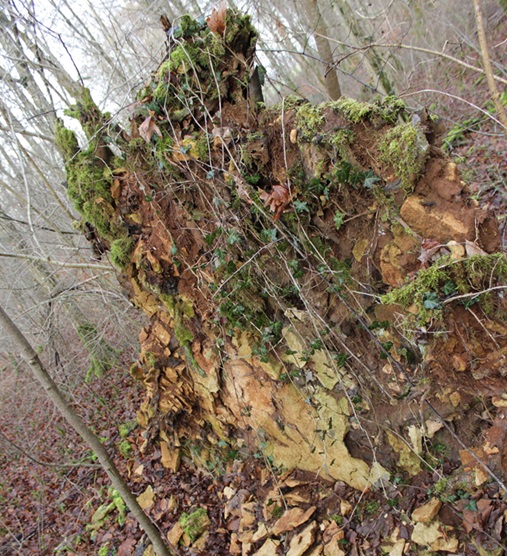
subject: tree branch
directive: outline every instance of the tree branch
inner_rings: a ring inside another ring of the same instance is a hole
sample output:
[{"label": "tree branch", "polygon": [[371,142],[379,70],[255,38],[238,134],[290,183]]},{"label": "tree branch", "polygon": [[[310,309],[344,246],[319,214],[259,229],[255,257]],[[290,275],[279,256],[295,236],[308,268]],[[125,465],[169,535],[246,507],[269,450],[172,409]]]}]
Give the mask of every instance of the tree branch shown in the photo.
[{"label": "tree branch", "polygon": [[11,253],[0,252],[0,257],[16,258],[30,260],[61,267],[66,268],[83,268],[95,270],[102,270],[111,271],[112,267],[103,265],[99,265],[82,263],[68,263],[54,260],[49,257],[45,258],[42,258],[30,255]]},{"label": "tree branch", "polygon": [[156,553],[160,556],[171,556],[171,553],[162,538],[161,534],[143,510],[127,485],[107,451],[98,438],[71,407],[42,363],[39,357],[24,335],[0,306],[0,321],[6,333],[17,345],[20,354],[30,367],[34,376],[66,420],[78,433],[97,456],[98,460],[109,478],[113,486],[118,492],[151,541]]}]

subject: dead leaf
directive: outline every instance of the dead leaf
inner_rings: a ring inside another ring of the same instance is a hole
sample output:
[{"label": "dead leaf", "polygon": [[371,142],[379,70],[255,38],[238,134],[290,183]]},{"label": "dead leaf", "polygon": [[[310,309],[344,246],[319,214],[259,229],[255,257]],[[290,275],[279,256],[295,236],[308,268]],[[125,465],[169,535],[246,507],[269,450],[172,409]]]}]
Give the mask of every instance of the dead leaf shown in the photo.
[{"label": "dead leaf", "polygon": [[363,256],[367,253],[370,248],[371,244],[370,240],[366,238],[357,240],[353,248],[352,253],[355,259],[360,262]]},{"label": "dead leaf", "polygon": [[259,550],[254,553],[253,556],[270,556],[276,554],[277,548],[280,544],[280,541],[271,539],[267,539],[264,543]]},{"label": "dead leaf", "polygon": [[437,254],[442,247],[442,245],[438,241],[427,239],[423,239],[421,246],[421,255],[417,258],[421,263],[422,268],[425,268],[428,264],[433,256]]},{"label": "dead leaf", "polygon": [[213,8],[211,15],[206,19],[206,23],[211,31],[220,35],[224,35],[226,24],[226,17],[227,5],[225,0],[222,0],[221,4],[219,9]]},{"label": "dead leaf", "polygon": [[315,511],[315,505],[305,511],[300,508],[294,508],[285,512],[283,516],[275,523],[271,532],[276,536],[283,532],[290,531],[302,524],[306,522]]},{"label": "dead leaf", "polygon": [[156,134],[160,137],[162,137],[162,134],[159,128],[155,122],[152,114],[150,114],[143,122],[138,128],[139,134],[146,142],[150,142],[154,134]]},{"label": "dead leaf", "polygon": [[121,187],[120,180],[116,178],[113,180],[113,184],[111,187],[111,195],[113,199],[117,199],[120,197],[121,193]]},{"label": "dead leaf", "polygon": [[442,525],[442,524],[437,521],[427,525],[419,522],[414,527],[411,539],[413,542],[421,546],[425,546],[435,551],[442,551],[454,553],[457,551],[459,543],[457,538],[449,534]]},{"label": "dead leaf", "polygon": [[315,537],[315,533],[318,528],[317,522],[312,521],[305,529],[291,539],[287,556],[302,556],[306,551],[313,543]]},{"label": "dead leaf", "polygon": [[154,501],[154,493],[153,489],[151,485],[149,485],[146,489],[141,495],[137,497],[137,500],[142,509],[144,510],[148,509],[153,505]]},{"label": "dead leaf", "polygon": [[432,439],[437,431],[444,427],[443,423],[442,422],[431,419],[427,419],[425,423],[425,436],[430,439]]},{"label": "dead leaf", "polygon": [[475,243],[474,243],[467,240],[465,242],[465,250],[468,257],[470,257],[476,255],[487,255],[487,253],[483,250]]},{"label": "dead leaf", "polygon": [[290,193],[288,187],[285,185],[277,184],[272,186],[272,190],[269,194],[265,191],[261,190],[259,193],[259,198],[265,201],[264,206],[269,208],[274,214],[274,221],[278,220],[290,202]]},{"label": "dead leaf", "polygon": [[412,513],[411,518],[413,522],[427,523],[431,521],[438,513],[443,503],[438,498],[431,498],[428,502],[421,506],[415,509]]},{"label": "dead leaf", "polygon": [[173,546],[177,546],[180,540],[184,533],[183,528],[179,522],[177,522],[166,535],[168,542]]},{"label": "dead leaf", "polygon": [[234,181],[236,185],[238,196],[241,200],[246,202],[250,205],[254,202],[250,199],[250,195],[248,192],[248,185],[245,180],[245,179],[240,176],[234,176],[233,174]]},{"label": "dead leaf", "polygon": [[225,145],[229,145],[232,141],[233,137],[232,136],[232,132],[230,127],[214,127],[212,130],[213,146],[216,147],[220,146],[223,142]]},{"label": "dead leaf", "polygon": [[175,447],[171,450],[169,446],[166,442],[160,442],[161,452],[161,461],[164,468],[168,468],[175,472],[177,472],[179,468],[181,460],[181,454],[179,448]]},{"label": "dead leaf", "polygon": [[117,550],[117,556],[130,556],[132,555],[134,551],[134,547],[136,546],[136,540],[132,538],[127,538],[127,539],[123,541],[120,545]]}]

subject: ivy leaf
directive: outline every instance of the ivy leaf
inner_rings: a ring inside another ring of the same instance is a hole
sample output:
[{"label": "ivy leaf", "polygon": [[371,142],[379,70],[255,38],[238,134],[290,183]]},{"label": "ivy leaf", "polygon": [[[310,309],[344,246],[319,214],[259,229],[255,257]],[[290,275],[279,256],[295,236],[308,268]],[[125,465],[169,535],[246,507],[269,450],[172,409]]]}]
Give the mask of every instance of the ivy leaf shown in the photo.
[{"label": "ivy leaf", "polygon": [[428,292],[425,296],[424,302],[423,304],[425,308],[429,310],[438,309],[442,307],[442,305],[437,293],[435,292]]},{"label": "ivy leaf", "polygon": [[232,231],[231,229],[226,239],[226,243],[231,246],[237,243],[241,240],[241,237],[237,231],[233,229]]},{"label": "ivy leaf", "polygon": [[294,203],[293,202],[295,208],[298,213],[307,212],[309,212],[308,203],[303,201],[295,200]]},{"label": "ivy leaf", "polygon": [[275,228],[271,228],[273,229],[266,229],[262,230],[260,236],[262,241],[266,243],[275,242],[276,240],[277,233],[277,229]]},{"label": "ivy leaf", "polygon": [[368,172],[368,174],[365,178],[363,184],[365,188],[371,189],[376,182],[380,181],[380,178],[374,175],[370,172]]},{"label": "ivy leaf", "polygon": [[447,296],[454,294],[456,292],[456,288],[455,284],[452,281],[448,280],[441,289],[442,293]]},{"label": "ivy leaf", "polygon": [[336,229],[339,230],[343,224],[345,216],[345,214],[340,211],[337,211],[334,216],[334,218],[333,218]]}]

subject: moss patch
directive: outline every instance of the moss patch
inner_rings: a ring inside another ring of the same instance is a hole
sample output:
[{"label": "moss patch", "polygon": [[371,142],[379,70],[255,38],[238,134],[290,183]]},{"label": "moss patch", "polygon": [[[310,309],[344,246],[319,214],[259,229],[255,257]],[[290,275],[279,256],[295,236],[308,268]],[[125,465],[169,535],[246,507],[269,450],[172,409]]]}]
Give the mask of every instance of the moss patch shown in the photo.
[{"label": "moss patch", "polygon": [[400,115],[405,109],[405,103],[396,97],[392,96],[388,96],[373,103],[368,103],[362,102],[349,98],[342,98],[332,102],[328,103],[330,107],[344,115],[351,123],[358,123],[367,119],[371,121],[380,119],[387,123],[392,124],[396,123]]},{"label": "moss patch", "polygon": [[319,132],[324,122],[324,117],[322,109],[320,106],[315,106],[309,103],[305,103],[297,109],[296,116],[296,123],[298,131],[302,139],[308,141],[313,141],[315,137]]},{"label": "moss patch", "polygon": [[203,508],[200,508],[190,514],[184,513],[181,516],[179,521],[182,527],[184,532],[188,537],[191,543],[194,543],[206,530],[210,524],[210,520],[207,514],[207,510]]},{"label": "moss patch", "polygon": [[417,179],[424,169],[427,158],[429,154],[429,145],[421,128],[410,123],[406,123],[397,126],[387,131],[379,143],[379,148],[382,161],[387,164],[392,166],[396,175],[400,180],[405,191],[410,192],[413,188]]},{"label": "moss patch", "polygon": [[134,241],[128,237],[115,239],[111,244],[110,251],[110,258],[112,263],[121,270],[125,270],[128,264],[132,262],[131,259],[134,248]]},{"label": "moss patch", "polygon": [[448,257],[442,258],[430,267],[419,272],[416,278],[409,283],[393,290],[382,297],[382,302],[386,304],[398,304],[405,308],[415,306],[418,324],[425,325],[435,318],[441,315],[445,301],[456,295],[460,295],[477,292],[477,296],[462,298],[462,302],[467,306],[479,300],[479,298],[488,294],[480,294],[481,290],[486,290],[490,288],[492,283],[504,282],[507,278],[507,258],[501,252],[489,255],[476,255],[460,261],[454,261]]}]

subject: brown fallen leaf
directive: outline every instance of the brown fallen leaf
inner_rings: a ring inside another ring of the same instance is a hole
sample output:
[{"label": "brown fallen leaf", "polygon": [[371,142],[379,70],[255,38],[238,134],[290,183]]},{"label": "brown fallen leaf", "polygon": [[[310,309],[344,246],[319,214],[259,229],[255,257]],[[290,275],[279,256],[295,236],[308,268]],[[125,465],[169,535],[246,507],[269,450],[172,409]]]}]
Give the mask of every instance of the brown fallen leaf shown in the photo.
[{"label": "brown fallen leaf", "polygon": [[113,180],[113,184],[111,187],[111,195],[113,199],[117,199],[120,197],[121,193],[121,186],[120,181],[117,177]]},{"label": "brown fallen leaf", "polygon": [[264,201],[264,206],[269,208],[274,214],[273,220],[275,221],[279,219],[281,215],[287,207],[290,201],[290,193],[288,187],[285,185],[277,184],[272,186],[272,190],[269,194],[265,191],[261,190],[259,193],[259,198]]},{"label": "brown fallen leaf", "polygon": [[465,243],[465,247],[466,255],[469,257],[476,255],[487,255],[487,253],[482,249],[474,242],[473,242],[466,240]]},{"label": "brown fallen leaf", "polygon": [[146,142],[150,142],[154,134],[156,134],[160,137],[162,137],[162,134],[159,128],[155,122],[153,118],[153,114],[150,114],[143,122],[138,129],[139,134]]},{"label": "brown fallen leaf", "polygon": [[154,493],[153,489],[150,484],[143,493],[137,497],[137,501],[143,510],[149,509],[154,503]]},{"label": "brown fallen leaf", "polygon": [[117,556],[130,556],[134,553],[134,549],[136,545],[136,540],[132,538],[127,538],[127,539],[123,541],[120,545],[117,550]]},{"label": "brown fallen leaf", "polygon": [[206,19],[206,23],[211,31],[220,35],[224,35],[226,24],[226,17],[227,5],[225,0],[222,0],[221,4],[219,9],[213,8],[211,15]]},{"label": "brown fallen leaf", "polygon": [[421,263],[422,268],[426,268],[432,257],[437,254],[442,247],[442,245],[437,241],[429,239],[423,239],[421,246],[421,255],[417,258]]},{"label": "brown fallen leaf", "polygon": [[307,521],[316,510],[315,506],[312,506],[306,511],[301,508],[294,508],[286,511],[282,517],[280,517],[273,527],[271,533],[276,536],[284,532],[290,531]]}]

